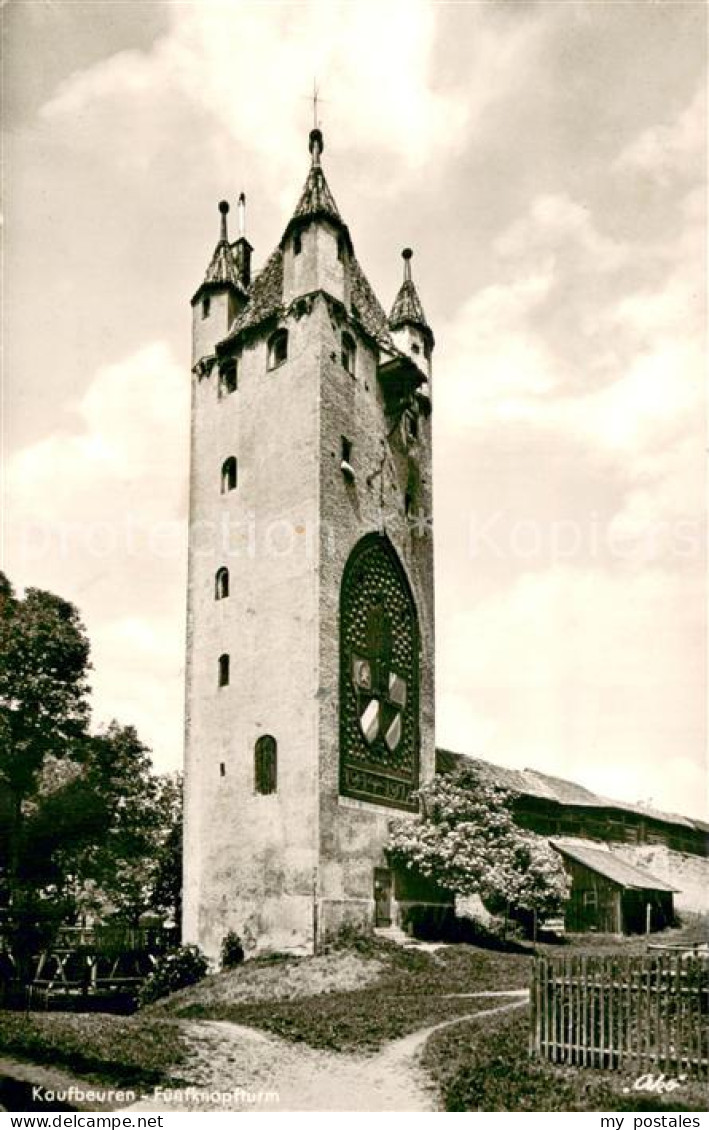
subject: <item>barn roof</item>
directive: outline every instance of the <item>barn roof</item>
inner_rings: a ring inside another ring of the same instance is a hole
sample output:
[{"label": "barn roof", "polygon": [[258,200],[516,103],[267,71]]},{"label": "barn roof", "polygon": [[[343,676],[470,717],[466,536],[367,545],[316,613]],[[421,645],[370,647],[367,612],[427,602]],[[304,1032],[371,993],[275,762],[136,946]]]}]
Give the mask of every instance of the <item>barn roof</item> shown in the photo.
[{"label": "barn roof", "polygon": [[436,765],[439,772],[451,772],[457,769],[474,768],[492,782],[523,796],[541,799],[567,806],[612,809],[622,812],[630,812],[648,819],[706,833],[708,829],[703,821],[674,813],[668,813],[600,795],[576,783],[529,769],[513,769],[493,764],[483,759],[439,749],[436,753]]},{"label": "barn roof", "polygon": [[610,851],[591,847],[575,842],[572,846],[565,842],[550,840],[551,845],[563,855],[602,876],[611,882],[625,889],[668,892],[674,892],[678,890],[660,879],[631,865]]}]

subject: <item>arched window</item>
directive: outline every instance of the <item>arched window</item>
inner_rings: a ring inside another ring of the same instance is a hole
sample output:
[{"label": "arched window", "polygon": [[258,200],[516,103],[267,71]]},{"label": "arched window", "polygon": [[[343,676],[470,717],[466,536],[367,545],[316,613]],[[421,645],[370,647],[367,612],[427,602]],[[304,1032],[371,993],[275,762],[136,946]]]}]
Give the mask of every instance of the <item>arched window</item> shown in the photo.
[{"label": "arched window", "polygon": [[268,341],[268,370],[276,368],[287,360],[288,348],[288,332],[284,329],[280,329],[275,332]]},{"label": "arched window", "polygon": [[275,793],[277,786],[277,742],[271,735],[263,735],[257,739],[255,747],[255,789],[257,793],[265,795]]},{"label": "arched window", "polygon": [[356,344],[351,335],[346,332],[342,334],[341,345],[341,356],[343,368],[348,372],[353,375],[355,374],[356,353]]},{"label": "arched window", "polygon": [[230,677],[230,658],[228,654],[223,654],[219,656],[218,665],[218,683],[219,687],[223,687],[229,685]]},{"label": "arched window", "polygon": [[295,256],[300,255],[302,248],[302,240],[300,234],[295,234],[293,241],[293,251]]},{"label": "arched window", "polygon": [[224,396],[234,392],[237,388],[237,363],[235,358],[231,358],[222,363],[219,368],[219,395]]},{"label": "arched window", "polygon": [[219,600],[229,597],[229,570],[225,567],[221,567],[217,572],[215,576],[215,599]]},{"label": "arched window", "polygon": [[203,295],[201,308],[202,318],[205,319],[209,317],[210,313],[210,296],[208,293]]},{"label": "arched window", "polygon": [[235,489],[237,485],[237,461],[235,457],[231,456],[223,462],[221,473],[221,493],[223,494]]}]

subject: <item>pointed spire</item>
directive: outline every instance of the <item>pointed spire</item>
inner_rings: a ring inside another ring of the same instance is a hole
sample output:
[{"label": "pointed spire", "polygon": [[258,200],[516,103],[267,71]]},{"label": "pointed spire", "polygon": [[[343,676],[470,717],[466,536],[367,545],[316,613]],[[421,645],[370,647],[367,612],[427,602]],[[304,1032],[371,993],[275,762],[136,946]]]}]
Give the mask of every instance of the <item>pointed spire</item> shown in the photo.
[{"label": "pointed spire", "polygon": [[232,285],[241,290],[239,275],[232,251],[228,239],[227,217],[230,207],[228,201],[222,200],[218,206],[220,217],[220,237],[205,275],[204,283],[216,285]]},{"label": "pointed spire", "polygon": [[311,156],[311,166],[301,195],[281,241],[282,246],[287,236],[294,226],[300,226],[301,221],[310,218],[322,217],[330,220],[343,229],[349,241],[349,236],[325,177],[321,164],[321,157],[324,147],[323,133],[318,127],[310,130],[309,141],[309,148]]},{"label": "pointed spire", "polygon": [[417,326],[433,337],[414,283],[412,279],[411,264],[413,253],[410,248],[405,248],[402,252],[402,257],[404,261],[404,279],[395,300],[388,320],[390,329],[395,330],[400,328],[407,324]]}]

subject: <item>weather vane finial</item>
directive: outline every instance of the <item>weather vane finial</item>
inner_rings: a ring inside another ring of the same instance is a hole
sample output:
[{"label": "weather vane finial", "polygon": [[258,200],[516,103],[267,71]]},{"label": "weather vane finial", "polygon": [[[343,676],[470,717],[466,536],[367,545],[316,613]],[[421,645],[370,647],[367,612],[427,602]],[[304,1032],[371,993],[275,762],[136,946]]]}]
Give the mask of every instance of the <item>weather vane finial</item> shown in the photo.
[{"label": "weather vane finial", "polygon": [[314,76],[313,83],[313,94],[312,98],[313,102],[313,129],[319,129],[318,112],[318,107],[319,91],[316,78]]}]

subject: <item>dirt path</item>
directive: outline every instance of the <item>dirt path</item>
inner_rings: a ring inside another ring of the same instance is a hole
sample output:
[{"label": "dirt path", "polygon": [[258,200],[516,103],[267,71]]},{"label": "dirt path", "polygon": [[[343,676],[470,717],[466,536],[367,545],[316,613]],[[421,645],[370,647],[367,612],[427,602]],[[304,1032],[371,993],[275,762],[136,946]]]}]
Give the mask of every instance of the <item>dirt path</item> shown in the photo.
[{"label": "dirt path", "polygon": [[196,1081],[190,1091],[168,1093],[159,1091],[127,1109],[154,1112],[167,1110],[190,1111],[369,1111],[421,1112],[437,1110],[435,1091],[419,1063],[420,1052],[432,1033],[460,1022],[514,1009],[527,1004],[527,991],[494,994],[486,993],[464,995],[483,999],[498,995],[505,1003],[428,1027],[388,1044],[381,1052],[369,1055],[322,1052],[225,1021],[192,1022],[187,1027],[192,1053],[187,1072]]}]

